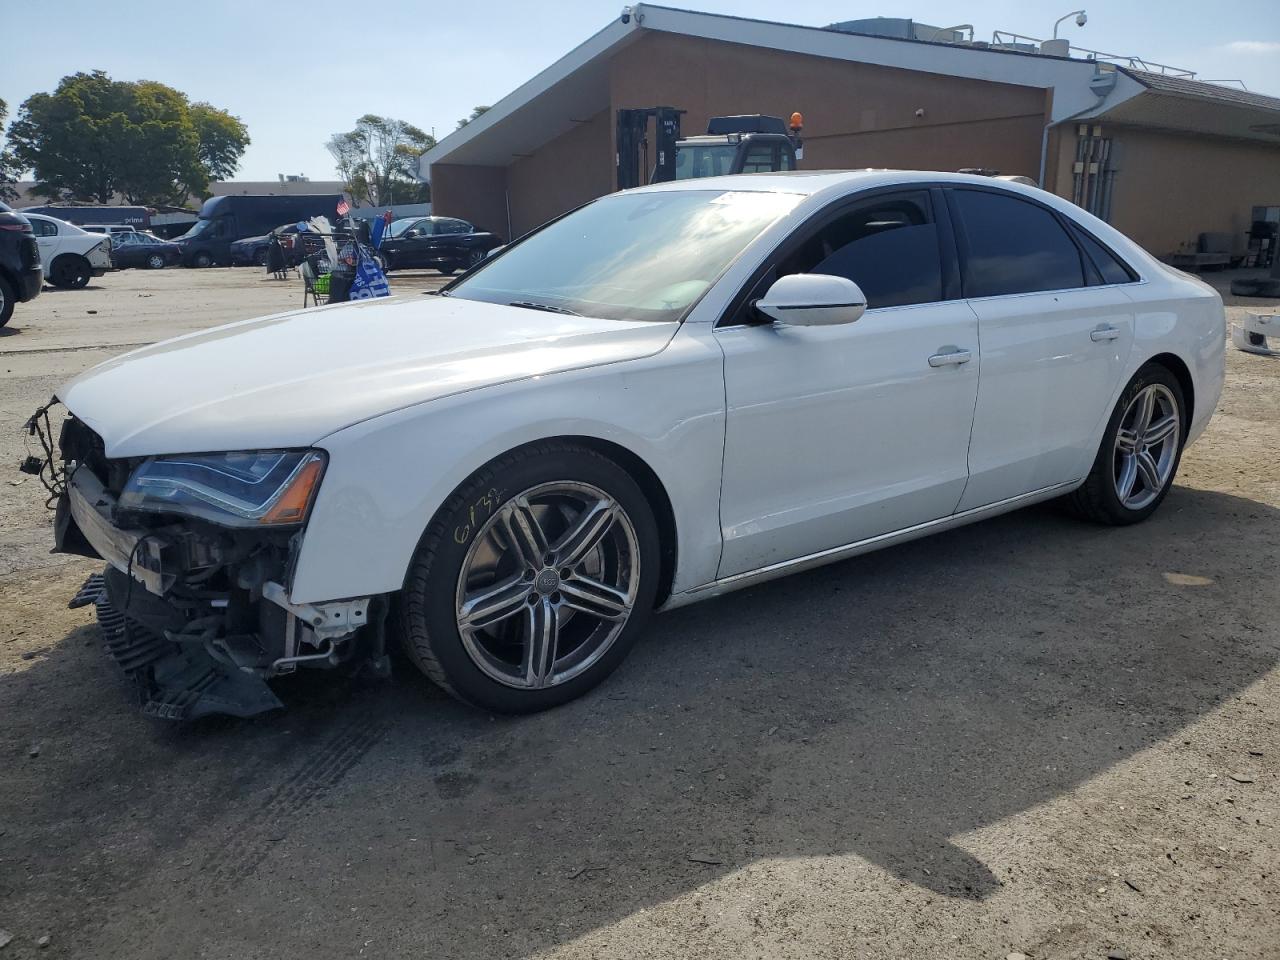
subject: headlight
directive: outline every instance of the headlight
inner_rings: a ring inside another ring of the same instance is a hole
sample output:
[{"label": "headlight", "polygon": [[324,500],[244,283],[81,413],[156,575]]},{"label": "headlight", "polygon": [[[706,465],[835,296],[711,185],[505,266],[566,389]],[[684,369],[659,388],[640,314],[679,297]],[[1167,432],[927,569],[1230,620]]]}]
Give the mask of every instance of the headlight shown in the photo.
[{"label": "headlight", "polygon": [[117,501],[121,510],[174,513],[197,517],[225,526],[244,527],[297,525],[305,520],[325,466],[325,455],[318,451],[255,451],[200,455],[156,457],[147,459],[133,473]]}]

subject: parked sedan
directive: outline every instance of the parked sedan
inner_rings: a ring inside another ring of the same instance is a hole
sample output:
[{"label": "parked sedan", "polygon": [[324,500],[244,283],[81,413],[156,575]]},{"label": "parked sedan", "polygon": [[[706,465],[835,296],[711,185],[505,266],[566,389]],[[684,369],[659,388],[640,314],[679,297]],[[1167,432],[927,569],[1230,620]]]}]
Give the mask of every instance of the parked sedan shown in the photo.
[{"label": "parked sedan", "polygon": [[650,614],[1058,497],[1091,521],[1122,526],[1147,519],[1168,493],[1184,449],[1208,424],[1224,382],[1224,306],[1210,286],[1161,264],[1114,229],[1064,200],[1033,188],[964,174],[870,172],[753,175],[665,183],[604,197],[520,239],[432,297],[345,305],[239,323],[128,353],[90,370],[57,391],[71,413],[63,433],[57,550],[105,557],[108,567],[77,599],[97,603],[110,650],[134,677],[152,714],[181,717],[216,711],[249,714],[280,704],[265,681],[302,667],[386,666],[385,643],[397,633],[413,663],[448,692],[490,711],[527,712],[562,704],[599,684],[628,654]]},{"label": "parked sedan", "polygon": [[378,250],[387,270],[410,268],[435,268],[446,275],[475,266],[493,249],[502,245],[502,241],[492,233],[477,231],[472,224],[458,219],[442,217],[426,217],[417,219],[396,221],[390,225],[389,238],[384,240]]},{"label": "parked sedan", "polygon": [[114,244],[111,255],[112,265],[119,270],[132,267],[156,269],[179,264],[182,256],[180,245],[144,232],[118,232],[113,236]]},{"label": "parked sedan", "polygon": [[87,285],[91,278],[103,276],[111,266],[112,238],[108,235],[90,233],[75,225],[48,215],[29,213],[25,215],[30,222],[45,266],[45,278],[54,287],[81,288]]}]

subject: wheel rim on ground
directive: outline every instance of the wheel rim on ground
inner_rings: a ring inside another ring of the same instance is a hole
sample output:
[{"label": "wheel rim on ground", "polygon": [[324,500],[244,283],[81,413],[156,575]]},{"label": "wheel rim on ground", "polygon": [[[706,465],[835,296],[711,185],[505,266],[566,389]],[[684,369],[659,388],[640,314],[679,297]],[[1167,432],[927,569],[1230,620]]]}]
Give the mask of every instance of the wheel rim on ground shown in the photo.
[{"label": "wheel rim on ground", "polygon": [[[572,480],[539,484],[507,500],[475,533],[460,570],[456,592],[456,619],[463,646],[473,663],[488,677],[510,687],[531,690],[562,685],[587,670],[607,653],[624,629],[635,603],[640,582],[640,553],[633,523],[616,499],[596,487]],[[471,532],[464,527],[453,534],[464,537]]]},{"label": "wheel rim on ground", "polygon": [[1170,389],[1163,384],[1155,383],[1144,387],[1132,400],[1122,416],[1115,440],[1113,474],[1116,493],[1122,505],[1131,510],[1142,510],[1158,497],[1172,475],[1179,447],[1181,423],[1177,401]]},{"label": "wheel rim on ground", "polygon": [[164,259],[159,255],[152,254],[148,261],[149,266],[153,269],[158,269],[164,267]]}]

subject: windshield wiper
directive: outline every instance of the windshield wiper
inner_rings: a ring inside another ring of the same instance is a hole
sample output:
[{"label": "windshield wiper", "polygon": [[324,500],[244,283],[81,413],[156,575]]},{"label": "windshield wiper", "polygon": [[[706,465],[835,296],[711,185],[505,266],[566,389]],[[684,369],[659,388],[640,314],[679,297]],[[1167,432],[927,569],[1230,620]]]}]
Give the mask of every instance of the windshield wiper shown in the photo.
[{"label": "windshield wiper", "polygon": [[532,301],[513,301],[506,304],[511,306],[537,310],[572,316],[582,316],[571,309],[544,303]]}]

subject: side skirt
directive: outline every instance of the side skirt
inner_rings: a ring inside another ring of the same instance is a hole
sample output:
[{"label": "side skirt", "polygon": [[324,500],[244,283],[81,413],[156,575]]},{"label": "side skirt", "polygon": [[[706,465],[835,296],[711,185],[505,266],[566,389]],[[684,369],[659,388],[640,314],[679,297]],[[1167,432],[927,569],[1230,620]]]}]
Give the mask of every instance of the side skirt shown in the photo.
[{"label": "side skirt", "polygon": [[730,576],[671,596],[658,610],[665,611],[779,578],[989,518],[1068,493],[1083,482],[1082,478],[1047,487],[1011,498],[873,537]]}]

